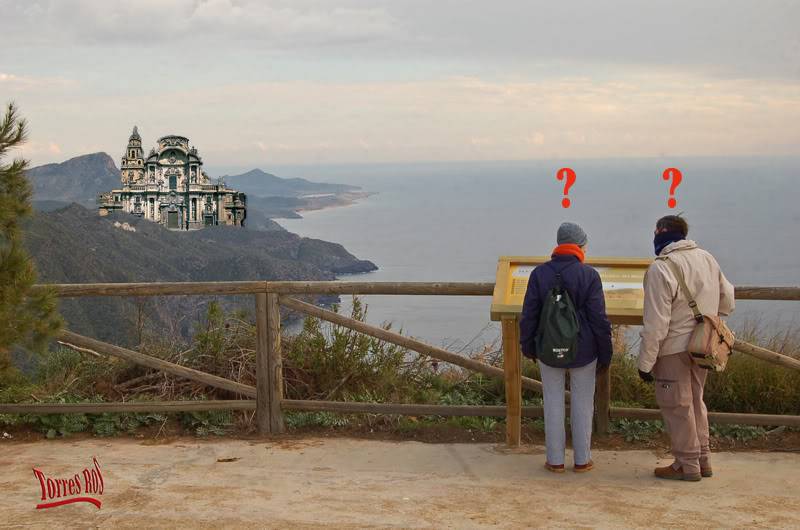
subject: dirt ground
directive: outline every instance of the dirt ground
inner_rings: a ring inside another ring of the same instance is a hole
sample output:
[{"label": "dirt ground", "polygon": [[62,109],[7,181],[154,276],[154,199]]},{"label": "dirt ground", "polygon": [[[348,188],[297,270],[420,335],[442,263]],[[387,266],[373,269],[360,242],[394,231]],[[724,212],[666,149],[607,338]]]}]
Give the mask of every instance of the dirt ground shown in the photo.
[{"label": "dirt ground", "polygon": [[[695,484],[653,479],[652,467],[670,461],[665,455],[650,451],[597,450],[593,455],[598,468],[589,473],[555,475],[543,470],[543,447],[530,445],[512,453],[496,443],[442,444],[317,437],[264,440],[201,440],[185,438],[162,443],[129,439],[91,439],[1,443],[0,448],[1,527],[132,527],[387,528],[651,527],[681,526],[722,527],[800,527],[800,456],[792,453],[716,453],[714,477]],[[33,466],[52,478],[67,478],[92,465],[92,457],[97,457],[105,485],[100,509],[86,502],[36,510],[42,494]]]}]

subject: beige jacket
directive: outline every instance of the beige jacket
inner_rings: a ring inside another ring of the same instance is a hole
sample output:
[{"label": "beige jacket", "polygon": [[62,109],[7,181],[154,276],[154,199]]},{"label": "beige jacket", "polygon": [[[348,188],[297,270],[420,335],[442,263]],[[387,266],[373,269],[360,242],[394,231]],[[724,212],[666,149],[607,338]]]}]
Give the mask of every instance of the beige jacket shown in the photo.
[{"label": "beige jacket", "polygon": [[[677,278],[664,260],[655,260],[649,267],[644,279],[644,319],[638,362],[639,369],[645,372],[651,371],[658,357],[679,353],[687,350],[691,333],[696,325],[687,297],[680,289]],[[681,268],[687,284],[703,314],[726,316],[733,312],[735,306],[733,285],[726,279],[714,257],[691,240],[681,240],[668,245],[659,255],[667,256]]]}]

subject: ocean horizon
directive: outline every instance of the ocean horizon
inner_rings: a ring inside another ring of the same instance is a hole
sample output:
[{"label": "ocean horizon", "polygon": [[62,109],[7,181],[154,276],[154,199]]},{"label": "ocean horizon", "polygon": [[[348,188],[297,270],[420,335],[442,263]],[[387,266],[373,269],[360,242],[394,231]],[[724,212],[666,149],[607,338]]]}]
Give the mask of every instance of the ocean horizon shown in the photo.
[{"label": "ocean horizon", "polygon": [[[652,228],[658,216],[682,212],[690,224],[690,237],[715,255],[726,275],[736,285],[797,285],[800,274],[800,251],[796,229],[800,222],[794,185],[800,175],[800,158],[705,158],[674,159],[668,165],[663,158],[556,161],[473,162],[274,167],[269,169],[280,176],[357,185],[375,194],[350,206],[302,212],[302,219],[277,219],[289,232],[339,243],[359,258],[375,261],[379,271],[340,278],[370,281],[494,281],[497,258],[504,255],[549,255],[555,245],[555,229],[566,220],[580,223],[589,235],[589,256],[652,257]],[[490,297],[400,296],[364,296],[369,308],[368,323],[393,322],[393,328],[431,343],[457,349],[478,347],[498,339],[500,327],[489,321]],[[732,321],[734,326],[758,322],[771,332],[799,325],[800,309],[792,302],[740,301]],[[665,167],[678,167],[684,178],[676,193],[677,208],[668,209],[669,183],[661,179]],[[571,208],[561,207],[563,183],[554,177],[559,167],[572,167],[578,177],[570,190]],[[350,311],[349,297],[343,297],[342,312]]]}]

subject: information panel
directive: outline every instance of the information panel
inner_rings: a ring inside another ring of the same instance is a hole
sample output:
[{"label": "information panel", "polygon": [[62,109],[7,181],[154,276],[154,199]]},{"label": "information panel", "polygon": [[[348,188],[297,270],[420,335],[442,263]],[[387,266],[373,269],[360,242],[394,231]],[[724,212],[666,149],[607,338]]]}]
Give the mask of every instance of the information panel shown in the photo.
[{"label": "information panel", "polygon": [[[644,258],[629,258],[600,257],[587,259],[586,264],[593,266],[599,273],[602,281],[608,316],[613,323],[622,324],[641,324],[643,305],[643,283],[644,275],[652,260]],[[529,277],[534,268],[550,260],[548,256],[529,257],[517,256],[502,256],[498,261],[496,280],[491,309],[491,320],[499,320],[504,316],[518,316],[521,312]]]}]

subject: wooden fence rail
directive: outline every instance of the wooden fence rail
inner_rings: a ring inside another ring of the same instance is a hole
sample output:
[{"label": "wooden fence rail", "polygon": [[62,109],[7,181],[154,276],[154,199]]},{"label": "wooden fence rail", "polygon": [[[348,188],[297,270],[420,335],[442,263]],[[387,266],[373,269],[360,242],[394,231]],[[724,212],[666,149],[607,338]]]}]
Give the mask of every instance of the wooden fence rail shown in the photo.
[{"label": "wooden fence rail", "polygon": [[[521,389],[541,391],[541,382],[520,375],[518,343],[518,325],[514,319],[503,323],[506,357],[503,368],[495,367],[390,331],[355,320],[290,297],[303,294],[420,295],[469,296],[492,296],[494,283],[458,282],[349,282],[246,281],[242,282],[214,282],[38,285],[36,289],[50,289],[62,297],[113,296],[236,295],[254,295],[256,311],[256,388],[67,331],[60,332],[58,341],[77,350],[118,357],[134,363],[254,399],[241,400],[165,401],[122,403],[48,403],[0,404],[0,413],[27,414],[127,412],[164,412],[214,410],[255,410],[259,433],[279,433],[285,431],[284,410],[321,411],[349,414],[400,414],[422,416],[489,416],[506,418],[509,444],[519,439],[520,417],[542,417],[542,407],[521,407]],[[506,406],[466,406],[288,400],[283,397],[280,307],[281,306],[331,322],[440,360],[506,381]],[[623,418],[650,420],[661,419],[659,410],[610,407],[610,377],[608,373],[597,381],[596,426],[600,432],[607,432],[609,420]],[[800,427],[800,416],[709,412],[711,423]],[[736,287],[736,300],[800,300],[800,287],[745,287]],[[786,368],[800,370],[799,360],[739,340],[734,349]]]},{"label": "wooden fence rail", "polygon": [[[231,295],[265,293],[292,294],[340,294],[385,295],[433,295],[456,296],[492,296],[495,283],[489,282],[356,282],[334,281],[226,281],[222,282],[177,282],[121,283],[59,284],[39,284],[34,289],[52,289],[59,297],[114,296],[162,296],[185,295]],[[755,287],[751,286],[735,286],[735,299],[743,300],[800,301],[800,286]]]},{"label": "wooden fence rail", "polygon": [[87,414],[155,412],[168,413],[172,412],[222,410],[253,410],[257,407],[255,400],[250,399],[246,400],[219,400],[153,401],[93,403],[12,403],[0,404],[0,413],[9,414],[50,414],[83,413]]},{"label": "wooden fence rail", "polygon": [[[257,401],[251,399],[243,400],[152,401],[113,403],[20,403],[0,404],[0,414],[52,414],[79,413],[94,414],[111,413],[204,411],[215,410],[256,410]],[[318,400],[284,400],[279,403],[282,410],[324,412],[347,414],[370,414],[424,416],[463,416],[504,418],[506,414],[506,406],[404,404],[324,401]],[[709,421],[714,424],[734,424],[800,427],[800,416],[709,412]],[[660,411],[654,409],[624,408],[611,407],[610,412],[611,419],[661,420]],[[543,418],[543,408],[524,405],[521,409],[522,417],[531,418]]]}]

